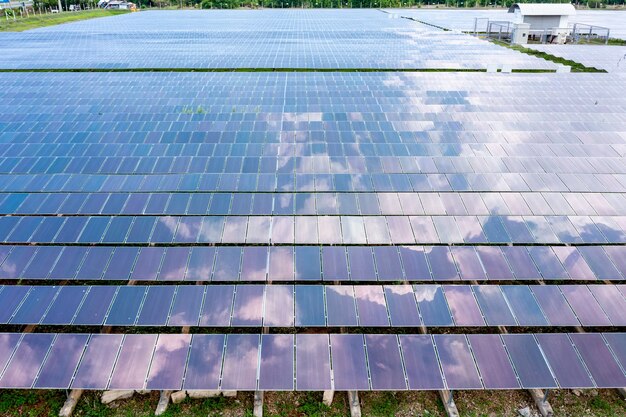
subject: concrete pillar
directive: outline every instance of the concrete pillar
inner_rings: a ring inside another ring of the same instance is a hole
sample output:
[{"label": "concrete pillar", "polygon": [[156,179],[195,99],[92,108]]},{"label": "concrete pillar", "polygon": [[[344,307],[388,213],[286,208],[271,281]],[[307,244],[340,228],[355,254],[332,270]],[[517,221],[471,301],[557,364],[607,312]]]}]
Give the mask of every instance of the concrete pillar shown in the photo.
[{"label": "concrete pillar", "polygon": [[82,395],[83,391],[82,389],[73,389],[70,393],[63,406],[59,412],[59,417],[70,417],[72,414],[79,400]]},{"label": "concrete pillar", "polygon": [[554,413],[552,408],[546,398],[547,394],[542,391],[543,390],[537,389],[530,389],[529,392],[541,414],[544,417],[553,417]]},{"label": "concrete pillar", "polygon": [[105,391],[102,393],[101,400],[102,404],[108,404],[114,401],[122,399],[126,399],[130,398],[134,395],[135,391],[133,390],[112,390],[110,391]]},{"label": "concrete pillar", "polygon": [[168,390],[163,390],[165,391],[160,391],[160,396],[155,413],[156,416],[159,416],[165,413],[168,407],[172,393],[174,391]]},{"label": "concrete pillar", "polygon": [[256,391],[254,395],[254,399],[253,412],[254,417],[262,417],[263,415],[263,405],[264,395],[263,391]]},{"label": "concrete pillar", "polygon": [[323,404],[329,407],[331,406],[334,396],[334,391],[330,390],[323,392]]},{"label": "concrete pillar", "polygon": [[361,411],[360,404],[357,391],[348,391],[348,398],[350,410],[350,413],[351,417],[361,417]]},{"label": "concrete pillar", "polygon": [[439,394],[443,404],[445,410],[448,417],[460,417],[460,415],[457,408],[452,395],[452,392],[447,390],[439,390]]}]

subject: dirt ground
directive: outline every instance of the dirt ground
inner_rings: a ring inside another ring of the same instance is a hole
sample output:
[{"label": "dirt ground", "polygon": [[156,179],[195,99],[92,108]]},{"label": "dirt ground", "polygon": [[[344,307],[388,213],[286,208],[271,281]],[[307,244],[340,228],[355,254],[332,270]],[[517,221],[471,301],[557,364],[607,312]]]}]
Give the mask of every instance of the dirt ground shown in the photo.
[{"label": "dirt ground", "polygon": [[[418,417],[445,416],[443,406],[436,392],[364,392],[359,394],[363,416],[384,417]],[[550,391],[549,400],[557,417],[626,417],[626,401],[614,390],[590,390],[579,392],[568,390]],[[331,407],[323,406],[321,393],[309,393],[278,392],[266,394],[264,415],[270,417],[331,417],[350,416],[346,393],[336,393]],[[482,417],[519,416],[518,410],[528,406],[533,417],[538,413],[529,394],[521,391],[472,391],[454,392],[454,398],[462,417]],[[0,417],[26,416],[31,417],[56,416],[65,399],[65,391],[24,391],[0,390]],[[133,398],[116,402],[110,405],[101,405],[100,400],[101,392],[88,392],[83,395],[74,414],[78,417],[152,417],[158,401],[158,392],[143,395],[136,394]],[[164,417],[193,417],[197,416],[252,417],[253,394],[249,393],[239,393],[236,398],[217,398],[202,400],[187,400],[180,404],[170,406]]]}]

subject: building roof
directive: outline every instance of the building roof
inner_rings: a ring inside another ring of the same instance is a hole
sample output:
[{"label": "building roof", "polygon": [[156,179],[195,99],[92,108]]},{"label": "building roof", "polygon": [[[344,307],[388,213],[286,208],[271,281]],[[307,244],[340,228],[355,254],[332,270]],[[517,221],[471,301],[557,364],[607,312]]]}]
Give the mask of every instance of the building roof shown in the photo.
[{"label": "building roof", "polygon": [[576,15],[576,10],[572,4],[564,3],[515,3],[508,10],[509,13],[514,13],[516,9],[519,9],[522,15],[534,15],[536,16],[541,15],[545,16],[552,15]]}]

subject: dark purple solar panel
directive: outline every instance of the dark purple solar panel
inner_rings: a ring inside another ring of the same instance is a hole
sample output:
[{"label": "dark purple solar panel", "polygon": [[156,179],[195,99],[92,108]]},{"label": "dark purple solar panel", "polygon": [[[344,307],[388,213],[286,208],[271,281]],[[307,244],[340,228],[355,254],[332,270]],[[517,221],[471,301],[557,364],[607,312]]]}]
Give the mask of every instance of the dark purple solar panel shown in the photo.
[{"label": "dark purple solar panel", "polygon": [[2,372],[9,361],[22,335],[17,333],[0,333],[0,377],[2,374]]},{"label": "dark purple solar panel", "polygon": [[565,279],[570,278],[559,260],[550,247],[535,246],[527,248],[531,257],[544,279]]},{"label": "dark purple solar panel", "polygon": [[557,388],[557,385],[532,334],[507,334],[502,336],[506,347],[521,383],[522,388]]},{"label": "dark purple solar panel", "polygon": [[157,338],[157,335],[143,334],[126,334],[121,349],[112,374],[108,389],[137,390],[143,389],[145,385],[145,381]]},{"label": "dark purple solar panel", "polygon": [[88,248],[82,247],[65,247],[63,251],[58,259],[56,264],[49,275],[49,279],[73,279],[83,259],[88,251]]},{"label": "dark purple solar panel", "polygon": [[498,247],[477,247],[476,251],[480,258],[487,275],[488,279],[495,280],[511,280],[515,278],[500,248]]},{"label": "dark purple solar panel", "polygon": [[0,267],[0,279],[15,279],[21,277],[21,273],[31,259],[37,248],[33,246],[21,246],[15,247],[7,257]]},{"label": "dark purple solar panel", "polygon": [[405,279],[413,281],[428,281],[432,279],[424,251],[423,247],[407,246],[401,246],[399,249],[400,256],[404,267]]},{"label": "dark purple solar panel", "polygon": [[537,334],[536,338],[540,347],[544,354],[561,388],[593,388],[594,385],[571,342],[566,334]]},{"label": "dark purple solar panel", "polygon": [[593,378],[597,386],[601,388],[617,388],[626,386],[626,377],[608,348],[601,334],[595,333],[589,333],[585,334],[569,334],[572,340]]},{"label": "dark purple solar panel", "polygon": [[114,249],[110,247],[92,247],[87,254],[84,261],[76,275],[76,279],[85,280],[97,280],[101,279],[105,269],[108,264]]},{"label": "dark purple solar panel", "polygon": [[270,327],[292,327],[294,324],[294,287],[290,285],[266,285],[265,304],[263,318],[263,326]]},{"label": "dark purple solar panel", "polygon": [[222,364],[223,351],[225,342],[225,336],[220,334],[195,334],[192,338],[187,367],[183,388],[191,390],[217,390],[219,387],[220,376]]},{"label": "dark purple solar panel", "polygon": [[453,256],[456,262],[462,280],[486,280],[487,277],[476,252],[473,247],[462,247],[452,247],[451,250]]},{"label": "dark purple solar panel", "polygon": [[[198,217],[182,217],[178,225],[174,238],[174,242],[179,243],[194,243],[198,240],[198,236],[200,232],[202,225],[202,218]],[[168,239],[170,234],[167,234],[167,237],[164,239]],[[155,241],[154,236],[153,237],[152,241]],[[155,234],[157,229],[155,227]],[[175,223],[174,225],[171,227],[175,227]]]},{"label": "dark purple solar panel", "polygon": [[594,273],[580,253],[575,247],[553,247],[552,249],[563,265],[571,279],[580,280],[593,280],[597,279]]},{"label": "dark purple solar panel", "polygon": [[355,294],[359,318],[359,326],[369,326],[373,327],[378,326],[388,326],[389,322],[384,294],[381,286],[358,285],[353,287]]},{"label": "dark purple solar panel", "polygon": [[600,305],[603,310],[610,320],[613,325],[618,326],[626,326],[626,300],[620,291],[614,285],[589,285],[588,288]]},{"label": "dark purple solar panel", "polygon": [[264,291],[264,286],[260,285],[238,285],[236,288],[231,324],[233,326],[260,326],[262,323]]},{"label": "dark purple solar panel", "polygon": [[182,285],[177,288],[170,315],[168,322],[168,325],[173,326],[197,326],[204,296],[204,286],[190,285]]},{"label": "dark purple solar panel", "polygon": [[72,378],[83,353],[86,344],[89,338],[88,334],[59,334],[56,338],[47,360],[40,372],[34,387],[36,388],[65,389],[69,388]]},{"label": "dark purple solar panel", "polygon": [[329,286],[325,286],[326,292],[327,320],[327,326],[357,326],[357,321],[354,294],[352,286]]},{"label": "dark purple solar panel", "polygon": [[446,384],[449,389],[481,389],[482,385],[466,339],[464,335],[434,335],[435,342],[442,369],[445,376]]},{"label": "dark purple solar panel", "polygon": [[457,326],[484,326],[485,323],[475,298],[469,286],[446,285],[443,288],[452,315]]},{"label": "dark purple solar panel", "polygon": [[239,247],[219,247],[216,252],[216,257],[212,280],[215,281],[237,281],[239,278],[239,269],[242,249]]},{"label": "dark purple solar panel", "polygon": [[191,339],[191,335],[187,334],[160,334],[158,338],[147,378],[146,389],[157,390],[180,390],[182,385],[183,376],[187,360],[187,356]]},{"label": "dark purple solar panel", "polygon": [[329,247],[327,246],[322,248],[322,263],[323,279],[326,281],[344,281],[349,280],[347,263],[347,259],[344,247]]},{"label": "dark purple solar panel", "polygon": [[184,278],[188,259],[191,249],[183,247],[168,247],[166,250],[158,276],[158,280],[163,281],[182,281]]},{"label": "dark purple solar panel", "polygon": [[391,324],[393,327],[402,326],[420,326],[421,324],[416,302],[412,287],[409,285],[391,285],[384,288]]},{"label": "dark purple solar panel", "polygon": [[402,362],[400,354],[398,340],[396,335],[365,335],[365,341],[367,348],[367,360],[371,378],[372,390],[403,390],[407,388],[405,380]]},{"label": "dark purple solar panel", "polygon": [[232,285],[208,285],[206,289],[205,301],[200,316],[199,326],[218,327],[229,327],[230,321],[235,287]]},{"label": "dark purple solar panel", "polygon": [[294,262],[294,250],[290,247],[270,247],[270,255],[268,269],[268,280],[273,281],[293,281],[295,277]]},{"label": "dark purple solar panel", "polygon": [[326,334],[296,334],[296,389],[300,391],[318,391],[331,389],[330,357],[329,344],[329,336]]},{"label": "dark purple solar panel", "polygon": [[425,248],[426,256],[432,272],[433,281],[447,281],[460,280],[460,278],[450,251],[448,247],[442,246],[436,246],[434,247],[429,247]]},{"label": "dark purple solar panel", "polygon": [[583,326],[610,326],[611,322],[610,321],[592,294],[586,286],[578,285],[563,285],[559,287],[572,309]]},{"label": "dark purple solar panel", "polygon": [[215,248],[209,247],[195,247],[192,248],[185,276],[185,281],[209,281],[213,270],[213,265],[215,254]]},{"label": "dark purple solar panel", "polygon": [[40,368],[52,343],[54,338],[54,334],[30,334],[24,335],[13,355],[0,380],[0,388],[30,388],[33,384]]},{"label": "dark purple solar panel", "polygon": [[134,325],[136,321],[139,310],[146,291],[146,286],[120,286],[119,289],[111,307],[105,323],[108,325]]},{"label": "dark purple solar panel", "polygon": [[259,335],[235,334],[229,334],[227,337],[222,375],[221,390],[255,390],[257,386],[256,382],[258,361]]},{"label": "dark purple solar panel", "polygon": [[508,303],[520,326],[545,326],[549,324],[546,318],[545,318],[541,309],[530,290],[527,286],[517,285],[504,285],[500,287],[504,295],[507,299]]},{"label": "dark purple solar panel", "polygon": [[[622,367],[622,369],[626,369],[626,333],[604,333],[603,335],[609,346],[614,355]],[[0,366],[2,363],[0,359]]]},{"label": "dark purple solar panel", "polygon": [[350,267],[350,276],[353,281],[376,281],[376,273],[374,263],[374,259],[370,247],[362,246],[349,246],[347,250]]},{"label": "dark purple solar panel", "polygon": [[87,292],[88,287],[82,286],[65,286],[60,289],[58,294],[41,322],[43,324],[57,325],[70,324],[72,321],[76,313],[78,308]]},{"label": "dark purple solar panel", "polygon": [[391,246],[375,246],[373,250],[379,281],[397,281],[403,279],[403,273],[397,249]]},{"label": "dark purple solar panel", "polygon": [[530,287],[536,300],[540,306],[551,326],[578,326],[580,324],[560,290],[558,286],[554,285],[534,285]]},{"label": "dark purple solar panel", "polygon": [[241,281],[266,281],[266,274],[268,255],[267,247],[244,247],[243,251],[242,268],[240,277]]},{"label": "dark purple solar panel", "polygon": [[286,334],[265,334],[261,336],[261,348],[259,378],[259,389],[276,391],[281,390],[293,390],[294,384],[294,336]]},{"label": "dark purple solar panel", "polygon": [[[126,280],[128,279],[134,265],[139,249],[131,247],[117,247],[105,272],[103,279],[108,280]],[[138,265],[140,269],[142,265]]]},{"label": "dark purple solar panel", "polygon": [[444,384],[432,340],[431,335],[399,335],[400,346],[402,350],[409,389],[414,390],[435,390],[444,388]]},{"label": "dark purple solar panel", "polygon": [[605,246],[604,249],[613,263],[616,268],[618,269],[622,276],[626,277],[626,251],[624,246]]},{"label": "dark purple solar panel", "polygon": [[5,286],[0,295],[0,323],[7,323],[30,289],[32,287],[26,286]]},{"label": "dark purple solar panel", "polygon": [[492,285],[474,285],[472,288],[487,324],[491,326],[516,326],[517,324],[515,319],[509,308],[507,303],[498,286]]},{"label": "dark purple solar panel", "polygon": [[425,326],[453,326],[454,324],[450,311],[443,293],[442,287],[439,285],[414,285],[414,291],[415,295],[422,320]]},{"label": "dark purple solar panel", "polygon": [[28,279],[43,279],[47,278],[54,265],[56,260],[60,254],[62,248],[58,247],[47,247],[40,247],[30,263],[25,269],[22,274],[22,277]]},{"label": "dark purple solar panel", "polygon": [[105,389],[107,385],[124,335],[118,334],[111,335],[105,334],[100,335],[96,334],[91,336],[80,363],[74,379],[72,383],[72,388],[83,389]]},{"label": "dark purple solar panel", "polygon": [[295,322],[296,326],[325,326],[326,322],[325,317],[324,290],[323,286],[317,285],[297,285],[295,288]]},{"label": "dark purple solar panel", "polygon": [[493,334],[471,334],[467,336],[478,368],[482,378],[483,384],[486,389],[516,389],[520,387],[511,363],[499,335]]},{"label": "dark purple solar panel", "polygon": [[73,322],[76,325],[100,325],[103,323],[117,289],[115,286],[91,286],[88,293]]},{"label": "dark purple solar panel", "polygon": [[140,312],[137,319],[136,325],[141,326],[164,326],[167,322],[168,316],[174,295],[175,287],[171,286],[152,285],[149,286]]},{"label": "dark purple solar panel", "polygon": [[337,390],[368,390],[369,386],[364,347],[363,335],[357,334],[331,334],[330,337],[332,360],[332,366],[334,378],[334,388]]},{"label": "dark purple solar panel", "polygon": [[25,298],[13,317],[10,321],[10,323],[21,324],[36,324],[40,322],[55,296],[61,287],[53,286],[34,286]]},{"label": "dark purple solar panel", "polygon": [[598,279],[605,280],[619,280],[624,279],[611,261],[602,247],[596,246],[579,246],[578,250]]},{"label": "dark purple solar panel", "polygon": [[312,280],[317,281],[321,280],[321,260],[319,247],[307,246],[301,246],[299,247],[295,247],[295,280]]},{"label": "dark purple solar panel", "polygon": [[515,246],[506,246],[501,248],[517,280],[540,279],[541,277],[530,256],[525,247]]}]

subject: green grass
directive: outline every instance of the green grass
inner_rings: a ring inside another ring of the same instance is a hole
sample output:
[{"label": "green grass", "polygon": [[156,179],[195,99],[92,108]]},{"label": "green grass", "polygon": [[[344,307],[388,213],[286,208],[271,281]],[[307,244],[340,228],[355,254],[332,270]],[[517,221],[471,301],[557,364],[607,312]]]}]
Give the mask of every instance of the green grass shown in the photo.
[{"label": "green grass", "polygon": [[50,14],[39,15],[37,14],[22,18],[18,17],[14,20],[5,20],[3,16],[0,22],[0,32],[18,32],[37,28],[50,26],[77,21],[95,18],[111,16],[128,13],[130,12],[126,10],[92,10],[73,12],[65,12]]},{"label": "green grass", "polygon": [[566,65],[571,67],[571,72],[583,72],[602,73],[606,73],[607,71],[592,67],[588,67],[582,64],[577,62],[552,55],[544,52],[538,51],[518,45],[511,45],[505,42],[491,41],[495,44],[509,48],[529,55],[538,57],[559,64]]},{"label": "green grass", "polygon": [[399,402],[395,394],[390,392],[385,392],[382,396],[372,401],[371,406],[371,412],[373,416],[380,417],[394,417],[398,410],[399,406]]}]

